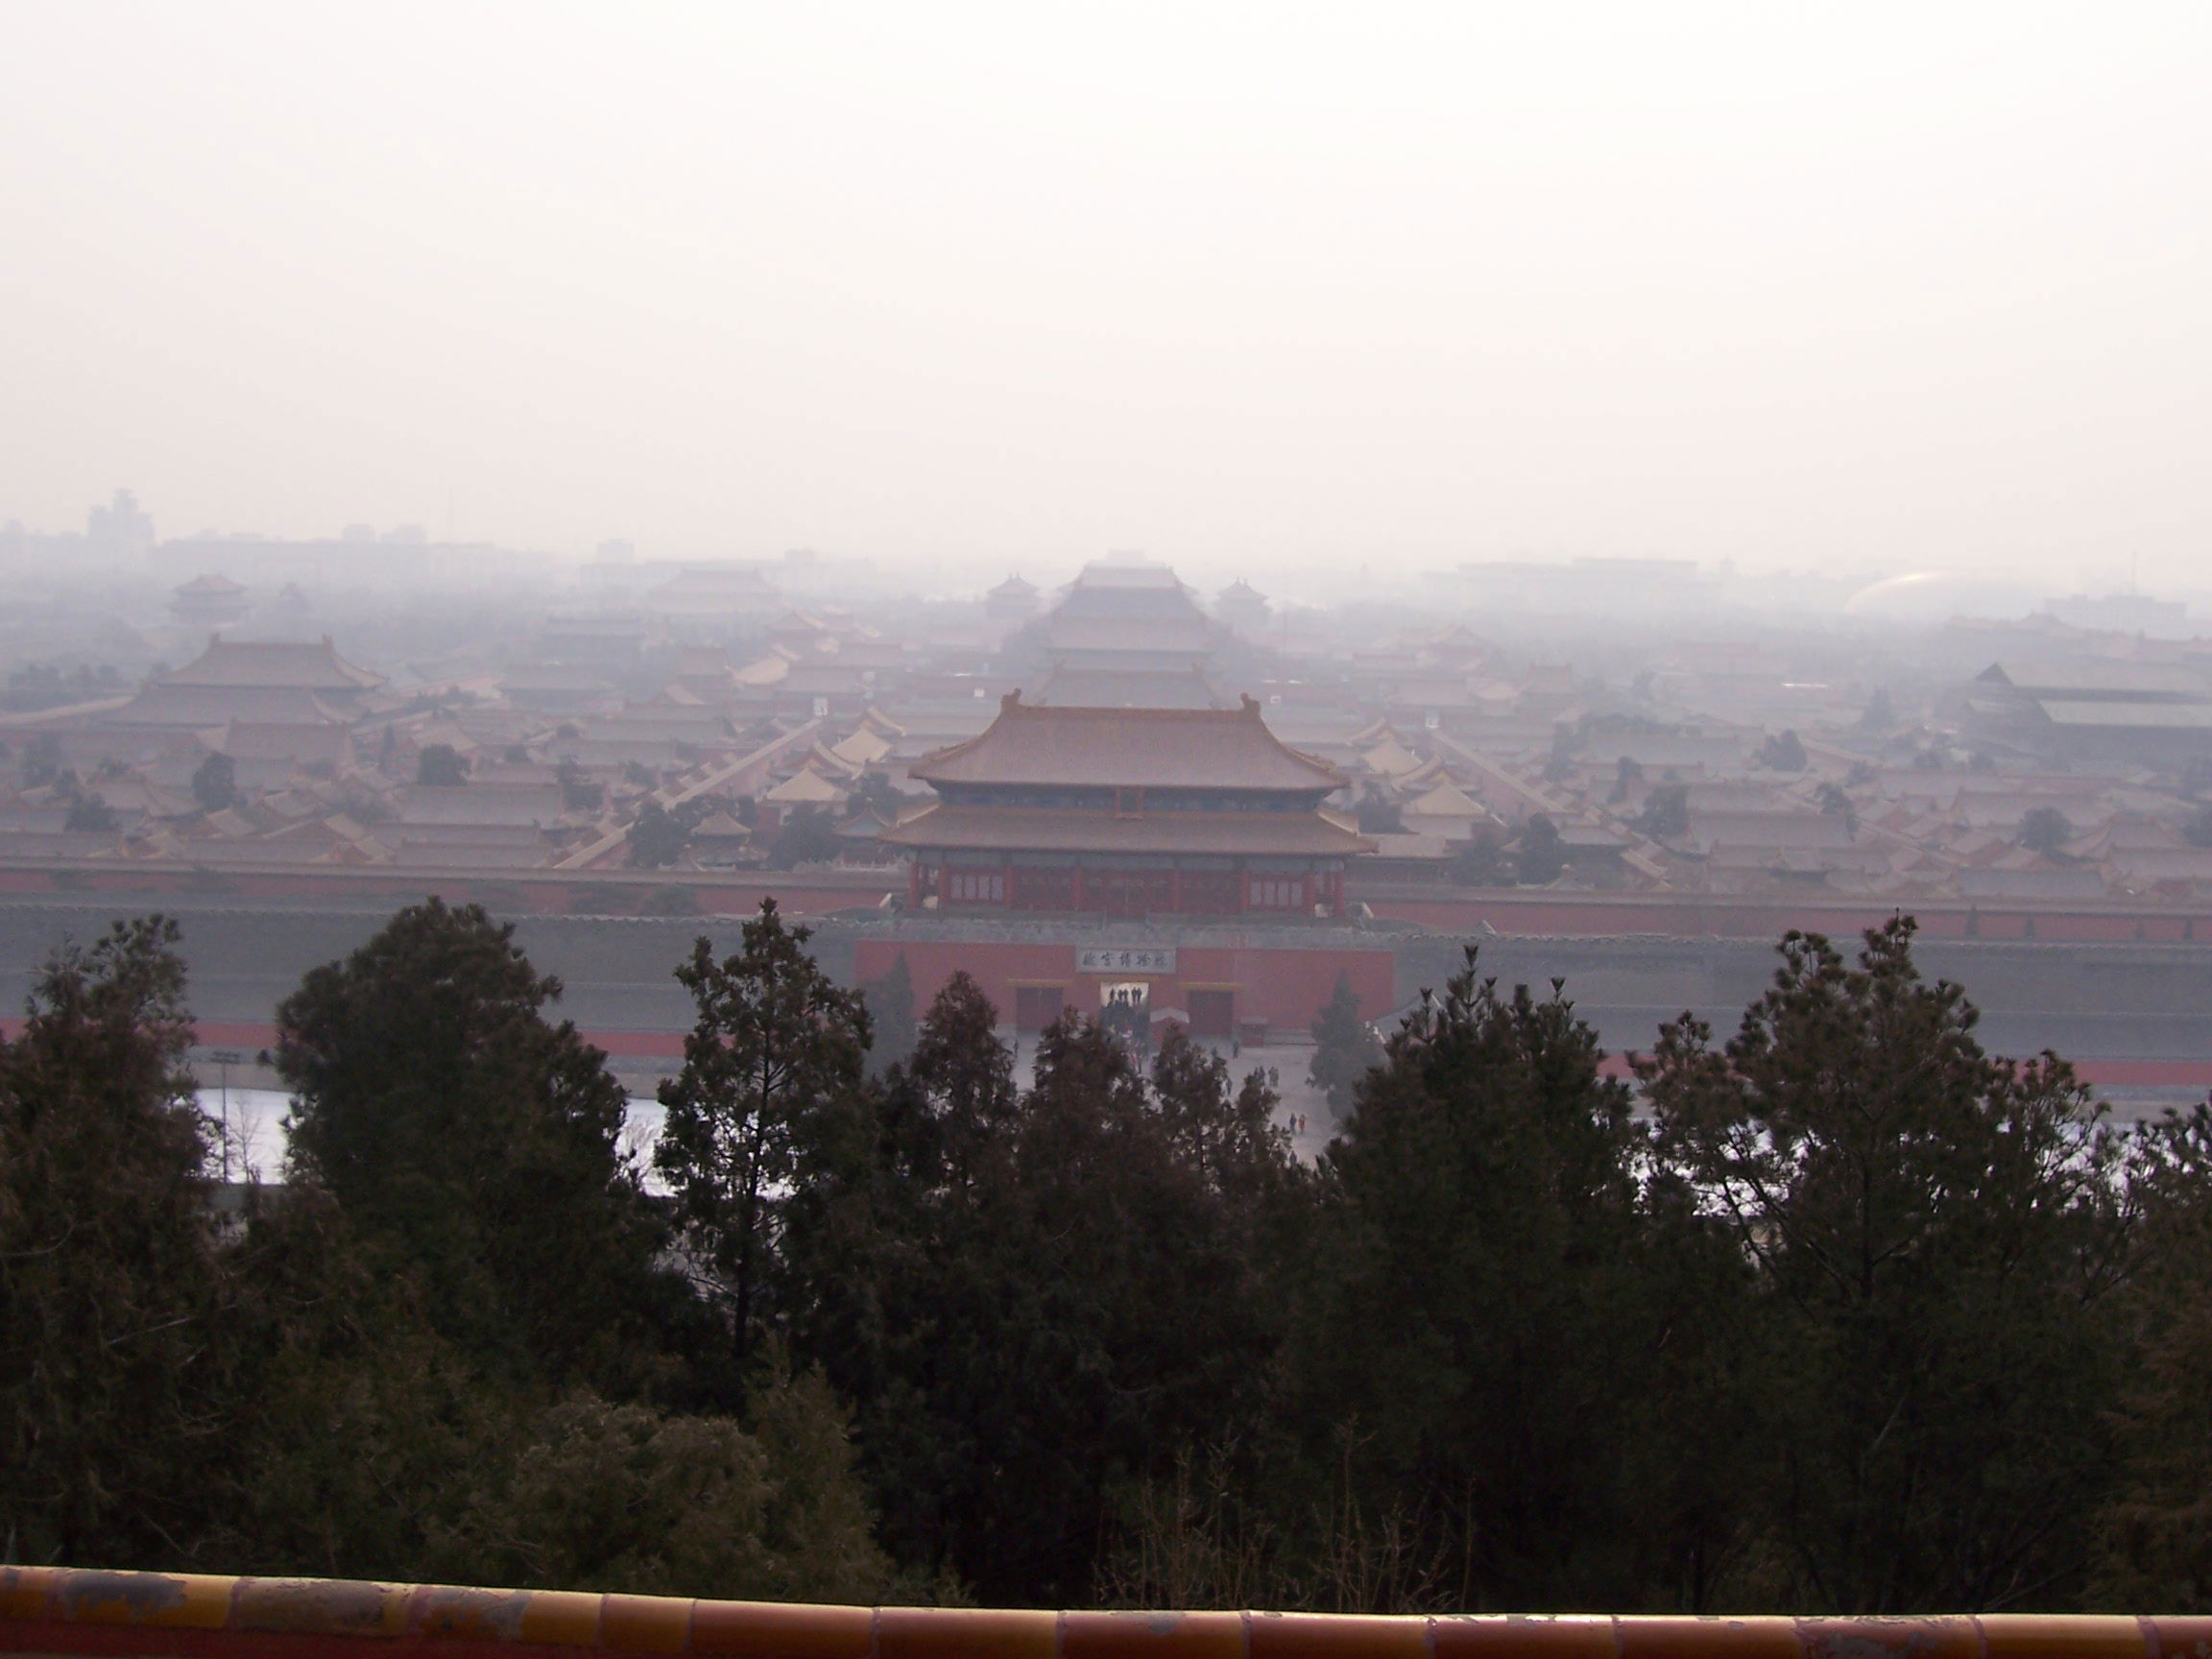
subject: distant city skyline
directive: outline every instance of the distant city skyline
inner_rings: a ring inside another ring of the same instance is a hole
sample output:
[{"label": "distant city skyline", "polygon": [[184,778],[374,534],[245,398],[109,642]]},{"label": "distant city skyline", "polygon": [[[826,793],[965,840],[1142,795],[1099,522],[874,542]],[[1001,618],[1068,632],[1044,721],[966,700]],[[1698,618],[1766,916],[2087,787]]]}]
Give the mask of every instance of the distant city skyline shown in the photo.
[{"label": "distant city skyline", "polygon": [[[1750,610],[1839,614],[1871,624],[1930,625],[1957,615],[2008,620],[2044,613],[2086,628],[2118,628],[2174,638],[2192,635],[2212,606],[2212,572],[2149,591],[2130,573],[2117,586],[2095,571],[2070,589],[2030,571],[1963,567],[1898,571],[1838,562],[1799,570],[1653,553],[1588,553],[1553,548],[1522,548],[1416,565],[1382,563],[1282,568],[1265,575],[1274,598],[1294,607],[1419,598],[1507,617],[1588,612],[1687,624],[1718,603]],[[161,531],[133,491],[121,489],[87,510],[83,531],[30,525],[0,511],[0,562],[68,577],[68,548],[81,548],[88,572],[143,573],[163,588],[190,568],[200,583],[244,573],[269,589],[289,582],[393,587],[429,579],[530,583],[557,573],[591,582],[591,572],[732,566],[813,588],[826,575],[853,594],[853,584],[940,600],[974,600],[1004,579],[1034,575],[1054,590],[1092,568],[1122,565],[1169,570],[1193,590],[1258,597],[1247,565],[1199,554],[1170,562],[1143,549],[1029,554],[1001,563],[970,552],[919,569],[805,546],[769,554],[678,555],[639,549],[627,538],[608,538],[582,556],[517,547],[492,540],[449,541],[416,523],[349,522],[331,532],[288,535],[207,527],[179,536]],[[480,552],[481,565],[457,572],[451,560]]]}]

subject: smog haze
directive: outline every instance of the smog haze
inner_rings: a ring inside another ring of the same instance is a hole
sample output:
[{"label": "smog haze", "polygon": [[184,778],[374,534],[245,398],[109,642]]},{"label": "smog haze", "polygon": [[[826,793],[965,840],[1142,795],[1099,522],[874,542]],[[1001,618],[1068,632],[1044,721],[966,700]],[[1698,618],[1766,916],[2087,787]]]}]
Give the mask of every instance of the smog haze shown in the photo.
[{"label": "smog haze", "polygon": [[810,546],[923,579],[945,564],[1040,568],[1135,546],[1207,579],[1334,565],[1388,571],[1481,558],[1668,556],[1771,568],[2006,570],[2054,591],[2194,583],[2212,519],[2204,452],[2212,293],[2212,12],[2200,6],[933,7],[150,6],[12,7],[0,203],[14,247],[0,268],[0,515],[64,527],[123,483],[156,505],[163,527],[324,537],[357,519],[581,558],[612,536],[658,558],[759,558]]}]

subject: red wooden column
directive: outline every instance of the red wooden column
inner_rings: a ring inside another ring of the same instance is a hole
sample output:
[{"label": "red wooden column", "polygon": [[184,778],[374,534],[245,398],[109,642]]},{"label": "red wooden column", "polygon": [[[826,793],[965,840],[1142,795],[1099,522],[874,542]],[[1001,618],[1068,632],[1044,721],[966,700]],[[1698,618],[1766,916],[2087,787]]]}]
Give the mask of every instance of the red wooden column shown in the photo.
[{"label": "red wooden column", "polygon": [[909,909],[919,909],[921,902],[921,859],[918,854],[909,862]]}]

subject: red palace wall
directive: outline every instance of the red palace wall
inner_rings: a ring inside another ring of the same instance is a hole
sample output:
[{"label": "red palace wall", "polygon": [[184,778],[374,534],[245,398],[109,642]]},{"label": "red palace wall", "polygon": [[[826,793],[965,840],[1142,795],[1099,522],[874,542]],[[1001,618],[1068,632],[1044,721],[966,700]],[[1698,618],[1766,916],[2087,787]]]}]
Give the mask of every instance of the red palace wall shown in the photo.
[{"label": "red palace wall", "polygon": [[1232,992],[1236,1025],[1248,1032],[1257,1023],[1279,1033],[1304,1030],[1334,992],[1339,974],[1348,976],[1365,1018],[1381,1017],[1395,1005],[1394,957],[1388,950],[1176,947],[1172,971],[1145,970],[1085,971],[1077,967],[1078,944],[864,939],[857,942],[855,971],[862,982],[881,976],[903,953],[914,984],[919,1014],[956,971],[967,971],[998,1009],[1002,1022],[1034,1026],[1041,998],[1020,998],[1020,992],[1047,993],[1057,988],[1063,1002],[1095,1017],[1104,986],[1143,982],[1155,1017],[1166,1010],[1190,1012],[1192,994]]},{"label": "red palace wall", "polygon": [[2084,943],[2212,943],[2212,909],[2200,904],[2065,905],[1973,904],[1951,899],[1887,903],[1837,902],[1796,902],[1703,899],[1692,894],[1608,899],[1601,895],[1487,894],[1366,895],[1366,901],[1377,918],[1416,923],[1436,932],[1472,935],[1485,928],[1510,936],[1623,937],[1641,935],[1776,939],[1788,928],[1820,931],[1840,939],[1882,925],[1900,910],[1917,919],[1923,937]]}]

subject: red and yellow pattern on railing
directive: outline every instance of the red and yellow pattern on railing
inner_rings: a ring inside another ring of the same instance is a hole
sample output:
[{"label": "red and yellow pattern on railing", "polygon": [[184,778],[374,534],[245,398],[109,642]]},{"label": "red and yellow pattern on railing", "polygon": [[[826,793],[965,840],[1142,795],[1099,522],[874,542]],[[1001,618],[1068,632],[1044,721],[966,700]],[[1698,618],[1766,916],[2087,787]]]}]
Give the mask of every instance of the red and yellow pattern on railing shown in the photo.
[{"label": "red and yellow pattern on railing", "polygon": [[738,1659],[2212,1659],[2212,1618],[2006,1615],[1847,1619],[1532,1616],[1399,1617],[1263,1613],[1132,1613],[820,1606],[562,1592],[0,1567],[0,1652],[155,1659],[582,1659],[584,1655]]}]

